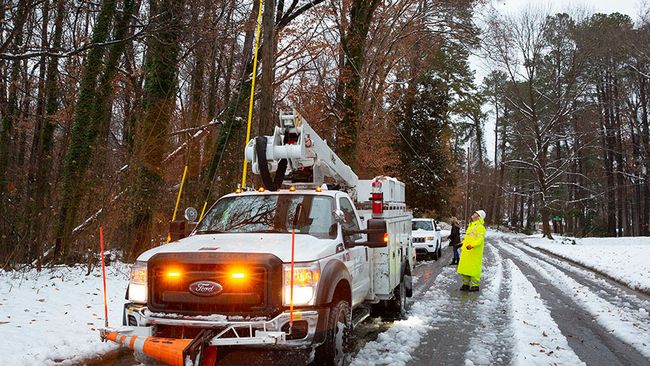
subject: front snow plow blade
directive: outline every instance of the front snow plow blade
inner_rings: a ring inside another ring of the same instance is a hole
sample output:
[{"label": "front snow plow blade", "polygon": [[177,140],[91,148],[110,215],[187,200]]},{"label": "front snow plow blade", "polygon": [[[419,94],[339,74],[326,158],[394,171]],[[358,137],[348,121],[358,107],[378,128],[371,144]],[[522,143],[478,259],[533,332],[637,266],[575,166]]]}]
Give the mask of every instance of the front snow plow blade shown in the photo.
[{"label": "front snow plow blade", "polygon": [[110,340],[124,347],[128,347],[136,353],[140,353],[170,366],[186,366],[185,361],[188,361],[187,365],[213,365],[216,361],[216,347],[206,347],[205,339],[207,338],[205,334],[200,334],[194,339],[178,339],[148,336],[131,335],[130,332],[122,333],[112,330],[101,330],[100,335],[103,340]]}]

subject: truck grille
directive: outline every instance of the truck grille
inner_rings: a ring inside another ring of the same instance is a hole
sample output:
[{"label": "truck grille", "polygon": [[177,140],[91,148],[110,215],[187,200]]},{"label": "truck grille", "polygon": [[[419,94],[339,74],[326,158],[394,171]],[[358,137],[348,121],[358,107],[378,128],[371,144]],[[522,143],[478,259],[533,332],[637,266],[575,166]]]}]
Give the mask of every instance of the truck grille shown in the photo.
[{"label": "truck grille", "polygon": [[[206,315],[215,314],[251,316],[270,316],[277,312],[281,305],[282,265],[278,258],[269,254],[217,253],[161,253],[152,257],[148,262],[148,307],[153,312],[176,313],[190,315]],[[210,281],[218,284],[220,289],[217,293],[206,296],[206,294],[199,295],[190,291],[190,287],[200,281]],[[244,279],[234,279],[231,274],[235,271],[246,274]],[[168,276],[169,272],[175,272],[175,277]]]},{"label": "truck grille", "polygon": [[426,238],[422,237],[417,238],[415,237],[411,240],[413,240],[413,243],[424,243]]}]

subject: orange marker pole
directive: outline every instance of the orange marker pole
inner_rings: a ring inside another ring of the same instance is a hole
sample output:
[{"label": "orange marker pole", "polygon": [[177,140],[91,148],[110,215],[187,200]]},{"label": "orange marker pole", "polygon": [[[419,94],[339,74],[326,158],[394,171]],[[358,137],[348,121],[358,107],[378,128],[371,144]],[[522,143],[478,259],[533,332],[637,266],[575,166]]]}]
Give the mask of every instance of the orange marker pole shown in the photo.
[{"label": "orange marker pole", "polygon": [[108,327],[108,310],[107,305],[106,282],[105,265],[104,252],[104,243],[103,230],[102,226],[99,227],[100,243],[100,249],[102,269],[103,289],[103,295],[105,315],[105,327]]},{"label": "orange marker pole", "polygon": [[295,224],[292,230],[292,241],[291,254],[290,287],[290,329],[292,329],[293,321],[293,301],[294,279],[294,265],[295,243]]}]

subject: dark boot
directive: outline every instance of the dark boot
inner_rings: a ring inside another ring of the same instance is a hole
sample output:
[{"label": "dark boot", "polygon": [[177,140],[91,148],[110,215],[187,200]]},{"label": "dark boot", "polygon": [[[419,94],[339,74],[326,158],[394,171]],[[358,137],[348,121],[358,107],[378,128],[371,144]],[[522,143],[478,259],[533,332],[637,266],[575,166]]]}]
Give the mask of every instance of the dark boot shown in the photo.
[{"label": "dark boot", "polygon": [[468,291],[471,292],[478,292],[479,290],[479,286],[471,286]]},{"label": "dark boot", "polygon": [[465,284],[463,284],[460,289],[460,291],[469,291],[470,288],[469,285]]}]

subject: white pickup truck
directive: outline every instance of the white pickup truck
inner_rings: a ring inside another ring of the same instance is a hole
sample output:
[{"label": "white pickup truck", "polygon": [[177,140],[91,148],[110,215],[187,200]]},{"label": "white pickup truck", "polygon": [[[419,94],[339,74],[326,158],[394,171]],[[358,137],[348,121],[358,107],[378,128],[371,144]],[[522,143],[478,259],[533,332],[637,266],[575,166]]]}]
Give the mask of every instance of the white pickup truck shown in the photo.
[{"label": "white pickup truck", "polygon": [[[267,143],[266,152],[252,144],[247,147],[247,158],[253,162],[253,173],[260,173],[260,162],[270,169],[262,174],[273,173],[282,163],[289,166],[283,184],[255,190],[238,190],[219,199],[203,217],[189,236],[148,251],[139,256],[132,270],[124,314],[124,326],[117,334],[135,334],[148,340],[172,339],[193,340],[182,352],[183,364],[203,365],[203,352],[211,347],[217,348],[217,356],[237,347],[279,350],[289,357],[288,364],[315,362],[326,365],[342,365],[347,362],[354,326],[368,316],[377,315],[399,318],[405,314],[406,300],[412,293],[411,275],[415,260],[411,237],[411,214],[404,204],[404,185],[393,178],[383,177],[362,181],[342,162],[298,115],[283,115],[274,136],[256,140],[256,144]],[[145,349],[135,353],[140,360],[155,359],[170,362]],[[340,189],[328,189],[323,177],[334,177]],[[287,133],[297,146],[286,149]],[[290,172],[301,172],[299,180]],[[279,164],[280,158],[289,160]],[[312,177],[305,182],[305,175]]]}]

